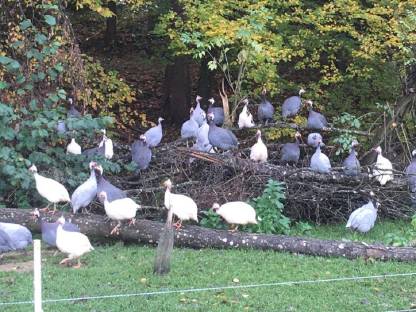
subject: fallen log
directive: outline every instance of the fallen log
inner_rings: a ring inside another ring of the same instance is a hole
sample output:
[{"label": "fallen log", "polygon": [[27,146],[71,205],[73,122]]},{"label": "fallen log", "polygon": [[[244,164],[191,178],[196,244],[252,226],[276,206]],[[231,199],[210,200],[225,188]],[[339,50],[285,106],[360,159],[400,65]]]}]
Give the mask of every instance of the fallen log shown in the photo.
[{"label": "fallen log", "polygon": [[[241,248],[270,250],[317,256],[333,257],[342,257],[350,259],[354,259],[362,257],[366,259],[370,258],[385,261],[391,260],[402,261],[416,261],[416,248],[390,247],[379,244],[368,244],[356,242],[347,242],[341,241],[279,235],[254,234],[241,232],[231,232],[220,230],[214,230],[186,224],[181,230],[175,232],[175,243],[176,247],[203,248],[215,248],[222,249]],[[158,240],[164,224],[159,222],[139,219],[134,225],[121,227],[119,235],[115,239],[127,242],[150,244],[155,245]],[[72,218],[71,222],[75,223],[80,227],[81,231],[91,238],[100,240],[114,238],[109,234],[115,223],[105,222],[105,216],[92,214],[84,215],[78,214],[65,217]],[[26,226],[34,232],[40,232],[40,224],[32,219],[30,210],[24,209],[0,208],[0,222],[15,222]],[[50,215],[42,216],[47,220],[51,219]],[[53,219],[58,218],[54,215]]]}]

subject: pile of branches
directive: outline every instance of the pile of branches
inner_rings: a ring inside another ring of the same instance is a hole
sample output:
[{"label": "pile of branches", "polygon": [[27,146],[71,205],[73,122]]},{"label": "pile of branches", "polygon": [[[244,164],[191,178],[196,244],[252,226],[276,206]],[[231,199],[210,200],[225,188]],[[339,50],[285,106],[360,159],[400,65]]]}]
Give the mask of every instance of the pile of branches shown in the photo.
[{"label": "pile of branches", "polygon": [[[163,207],[163,198],[164,190],[160,183],[170,177],[176,186],[174,192],[190,195],[197,203],[200,210],[208,210],[214,202],[223,203],[236,200],[247,201],[261,195],[268,180],[272,179],[284,182],[286,190],[285,214],[295,220],[307,220],[319,223],[325,223],[345,220],[353,210],[367,202],[371,191],[375,193],[375,197],[381,204],[378,215],[391,218],[408,217],[414,214],[412,209],[405,176],[402,172],[395,172],[395,180],[382,187],[366,173],[357,178],[348,177],[343,174],[341,168],[333,168],[331,174],[322,174],[313,172],[308,168],[306,163],[302,163],[295,167],[272,162],[260,164],[251,161],[244,152],[219,154],[210,154],[193,151],[174,142],[160,147],[155,150],[154,158],[149,169],[143,171],[137,176],[131,177],[127,180],[118,181],[131,196],[138,196],[143,205]],[[268,148],[272,157],[277,154],[279,147],[273,145]],[[363,167],[362,171],[367,173],[367,167]]]}]

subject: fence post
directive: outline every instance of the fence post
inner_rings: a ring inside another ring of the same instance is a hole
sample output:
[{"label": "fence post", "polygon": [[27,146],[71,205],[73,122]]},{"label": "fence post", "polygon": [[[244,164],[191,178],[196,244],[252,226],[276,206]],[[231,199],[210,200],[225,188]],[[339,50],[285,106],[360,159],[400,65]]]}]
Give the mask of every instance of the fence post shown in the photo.
[{"label": "fence post", "polygon": [[42,312],[42,289],[41,266],[41,240],[37,239],[33,241],[34,255],[33,269],[34,275],[33,281],[34,283],[34,312]]}]

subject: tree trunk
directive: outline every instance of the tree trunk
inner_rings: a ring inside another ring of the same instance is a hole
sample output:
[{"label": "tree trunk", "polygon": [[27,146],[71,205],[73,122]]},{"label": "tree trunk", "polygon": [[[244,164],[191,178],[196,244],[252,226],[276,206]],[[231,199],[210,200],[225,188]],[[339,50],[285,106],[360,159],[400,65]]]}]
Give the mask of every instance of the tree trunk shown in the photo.
[{"label": "tree trunk", "polygon": [[104,41],[106,46],[109,47],[114,45],[116,41],[117,21],[117,7],[116,2],[112,1],[109,1],[108,5],[108,9],[114,14],[112,16],[106,19],[106,28]]},{"label": "tree trunk", "polygon": [[163,100],[164,117],[170,117],[172,122],[176,124],[181,124],[184,120],[189,119],[189,111],[191,104],[191,86],[189,72],[188,58],[184,56],[175,57],[174,63],[166,67],[165,72],[165,82]]},{"label": "tree trunk", "polygon": [[209,99],[209,98],[213,97],[212,90],[213,92],[213,71],[209,70],[208,65],[208,59],[206,58],[200,62],[199,78],[197,92],[198,95],[202,96],[203,99]]},{"label": "tree trunk", "polygon": [[[251,234],[240,232],[231,233],[226,231],[208,229],[197,226],[186,225],[180,230],[175,232],[175,242],[176,246],[195,248],[242,248],[272,250],[319,256],[334,256],[352,259],[363,257],[386,261],[390,260],[405,261],[416,261],[416,248],[390,247],[379,245],[368,245],[363,243],[338,241],[276,235]],[[133,226],[123,226],[120,231],[120,235],[115,238],[128,242],[137,242],[149,244],[156,244],[162,231],[164,224],[158,222],[146,220],[137,220]],[[115,223],[105,222],[105,216],[90,214],[72,216],[72,222],[79,225],[81,231],[91,238],[102,239],[111,239],[109,233]],[[32,219],[30,210],[22,209],[0,208],[0,222],[13,222],[25,225],[34,232],[40,232],[40,224]]]}]

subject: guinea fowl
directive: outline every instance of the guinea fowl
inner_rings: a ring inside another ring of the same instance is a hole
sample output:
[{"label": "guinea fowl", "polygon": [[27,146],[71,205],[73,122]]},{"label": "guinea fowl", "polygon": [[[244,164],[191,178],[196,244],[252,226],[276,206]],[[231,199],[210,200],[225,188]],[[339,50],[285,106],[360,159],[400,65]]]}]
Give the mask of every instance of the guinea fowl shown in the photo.
[{"label": "guinea fowl", "polygon": [[75,140],[75,138],[72,138],[70,143],[67,145],[66,152],[69,154],[80,155],[81,153],[81,147]]},{"label": "guinea fowl", "polygon": [[60,120],[57,122],[56,129],[58,133],[59,134],[65,134],[67,131],[67,129],[65,121],[61,120]]},{"label": "guinea fowl", "polygon": [[114,234],[118,235],[122,220],[130,220],[129,225],[135,223],[135,218],[137,210],[141,208],[141,206],[135,203],[132,199],[128,198],[124,198],[115,200],[110,203],[107,198],[107,195],[105,191],[99,193],[99,198],[104,204],[105,212],[109,219],[118,221],[118,224],[111,230],[110,235]]},{"label": "guinea fowl", "polygon": [[209,129],[208,136],[210,144],[214,147],[219,148],[223,150],[227,150],[236,149],[238,146],[238,141],[235,135],[231,131],[227,129],[221,128],[215,125],[214,121],[214,116],[212,113],[207,116],[208,118]]},{"label": "guinea fowl", "polygon": [[253,117],[249,110],[248,111],[248,106],[249,102],[248,99],[244,99],[243,101],[244,105],[242,110],[239,115],[238,125],[240,129],[247,128],[251,128],[255,126],[254,122],[253,121]]},{"label": "guinea fowl", "polygon": [[312,156],[311,159],[310,166],[311,170],[321,173],[329,173],[331,169],[331,166],[329,158],[323,153],[321,151],[321,142],[319,142],[315,152]]},{"label": "guinea fowl", "polygon": [[[55,247],[56,247],[56,239],[58,226],[58,222],[47,222],[41,218],[39,210],[36,208],[32,213],[35,218],[40,222],[42,238],[42,242],[43,241],[50,246]],[[79,227],[73,223],[67,222],[63,225],[63,229],[66,231],[73,232],[80,232]]]},{"label": "guinea fowl", "polygon": [[307,121],[307,128],[312,129],[323,129],[327,128],[328,124],[328,123],[324,115],[320,113],[313,110],[313,103],[311,100],[305,101],[308,105],[308,109],[309,113]]},{"label": "guinea fowl", "polygon": [[42,176],[37,173],[37,169],[35,165],[33,165],[28,169],[33,175],[35,179],[36,187],[39,194],[49,202],[48,206],[42,210],[47,210],[51,202],[54,207],[53,214],[56,210],[56,204],[60,202],[70,202],[69,194],[65,187],[60,183],[52,179]]},{"label": "guinea fowl", "polygon": [[351,176],[356,176],[360,174],[361,172],[360,162],[359,161],[356,154],[355,147],[359,145],[358,141],[354,140],[351,145],[351,150],[349,156],[344,160],[343,165],[343,170],[346,175]]},{"label": "guinea fowl", "polygon": [[299,147],[301,135],[298,131],[295,134],[295,142],[293,143],[285,143],[282,148],[281,153],[281,161],[285,163],[292,163],[296,164],[299,160],[300,156],[300,147]]},{"label": "guinea fowl", "polygon": [[357,209],[352,212],[350,216],[346,225],[346,228],[349,228],[353,230],[356,230],[362,233],[366,233],[371,230],[374,226],[377,216],[378,207],[381,205],[377,202],[374,203],[371,198],[368,203]]},{"label": "guinea fowl", "polygon": [[80,257],[86,253],[94,250],[87,236],[81,233],[77,232],[72,232],[64,230],[63,226],[66,223],[64,217],[60,217],[58,220],[58,225],[56,237],[56,245],[59,250],[63,253],[69,255],[59,263],[64,264],[74,259],[78,259],[77,265],[73,266],[73,268],[80,268],[81,266]]},{"label": "guinea fowl", "polygon": [[267,161],[268,156],[268,152],[267,147],[263,142],[261,136],[261,131],[257,129],[256,136],[257,141],[251,148],[250,155],[250,159],[256,162],[258,162],[262,163]]},{"label": "guinea fowl", "polygon": [[96,155],[100,156],[104,156],[105,158],[110,159],[113,157],[113,144],[111,139],[109,139],[106,135],[106,130],[101,128],[100,132],[102,133],[102,138],[98,146],[83,151],[82,154],[88,156],[88,157],[92,157]]},{"label": "guinea fowl", "polygon": [[301,95],[306,92],[305,91],[302,87],[299,91],[299,92],[298,96],[292,96],[284,100],[283,104],[282,105],[282,116],[285,120],[287,117],[291,117],[297,115],[301,107],[302,102],[301,97]]},{"label": "guinea fowl", "polygon": [[209,107],[207,111],[208,114],[213,113],[215,117],[214,119],[214,123],[218,126],[222,126],[224,122],[224,109],[221,107],[215,107],[213,106],[215,102],[214,98],[210,98],[208,101],[210,102]]},{"label": "guinea fowl", "polygon": [[12,223],[8,223],[0,222],[0,253],[4,249],[3,251],[21,250],[25,248],[32,243],[32,235],[30,231],[24,226],[18,224]]},{"label": "guinea fowl", "polygon": [[155,147],[160,144],[161,141],[163,136],[162,125],[162,121],[165,120],[161,117],[159,117],[158,120],[158,125],[151,128],[147,130],[144,134],[147,140],[147,143],[150,148]]},{"label": "guinea fowl", "polygon": [[323,144],[323,139],[320,133],[310,133],[308,136],[307,140],[307,144],[312,147],[316,147],[315,148],[318,146],[318,142],[321,142],[321,146],[325,146],[324,142]]},{"label": "guinea fowl", "polygon": [[71,202],[73,213],[77,213],[80,208],[85,208],[92,202],[95,197],[97,193],[97,180],[95,172],[95,166],[98,164],[94,162],[90,162],[89,165],[90,173],[90,177],[86,181],[76,188],[71,197]]},{"label": "guinea fowl", "polygon": [[416,150],[412,150],[412,160],[411,162],[406,169],[405,174],[406,172],[408,187],[409,187],[412,203],[416,203]]},{"label": "guinea fowl", "polygon": [[[105,192],[107,196],[108,201],[111,202],[118,199],[127,198],[126,193],[112,184],[103,177],[103,170],[102,166],[98,164],[94,166],[95,172],[97,179],[97,195],[101,193],[101,192]],[[99,201],[103,204],[104,203],[99,197]]]},{"label": "guinea fowl", "polygon": [[261,96],[261,101],[258,107],[258,117],[259,121],[263,122],[267,125],[268,121],[273,121],[274,109],[273,105],[267,100],[266,95],[266,90],[267,89],[263,88]]},{"label": "guinea fowl", "polygon": [[198,222],[197,214],[198,210],[197,206],[193,199],[185,195],[179,194],[175,194],[171,193],[172,183],[170,179],[164,182],[166,189],[164,197],[164,202],[165,208],[172,211],[173,215],[175,215],[179,220],[174,224],[178,230],[182,225],[182,221],[191,220]]},{"label": "guinea fowl", "polygon": [[147,141],[145,135],[140,135],[139,140],[135,140],[133,144],[131,149],[132,155],[132,161],[135,162],[139,170],[142,170],[147,169],[151,161],[152,156],[152,152],[147,143]]},{"label": "guinea fowl", "polygon": [[208,153],[213,151],[213,148],[209,141],[208,135],[209,131],[209,126],[205,119],[202,125],[198,128],[196,140],[192,148],[196,150],[204,152],[208,152]]},{"label": "guinea fowl", "polygon": [[236,225],[231,231],[236,231],[239,225],[254,224],[258,224],[256,217],[256,212],[254,208],[250,205],[244,202],[238,201],[233,202],[229,202],[224,204],[220,206],[218,203],[214,203],[212,207],[213,211],[222,217],[225,221],[231,225]]},{"label": "guinea fowl", "polygon": [[380,146],[377,147],[373,149],[377,154],[377,158],[375,166],[372,176],[383,186],[384,185],[388,182],[393,180],[394,179],[393,172],[393,167],[391,161],[386,158],[382,155],[382,150]]},{"label": "guinea fowl", "polygon": [[68,98],[68,101],[70,105],[70,107],[67,113],[67,118],[77,118],[81,117],[81,113],[76,109],[73,103],[73,99],[72,98]]},{"label": "guinea fowl", "polygon": [[197,125],[200,126],[202,125],[205,118],[206,118],[206,114],[204,110],[202,109],[200,104],[200,100],[203,98],[198,95],[196,98],[196,106],[194,110],[194,117],[195,121],[199,124]]},{"label": "guinea fowl", "polygon": [[[195,112],[193,108],[191,108],[190,111],[190,118],[182,124],[181,131],[181,138],[186,140],[191,139],[196,139],[199,126],[196,120],[195,115],[196,117]],[[187,144],[188,146],[188,142],[187,140]]]}]

